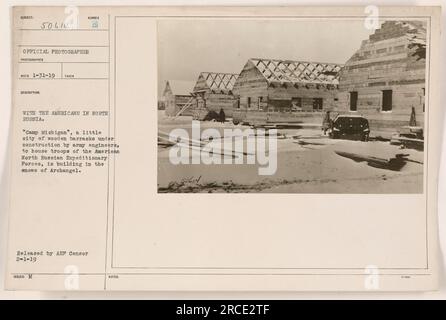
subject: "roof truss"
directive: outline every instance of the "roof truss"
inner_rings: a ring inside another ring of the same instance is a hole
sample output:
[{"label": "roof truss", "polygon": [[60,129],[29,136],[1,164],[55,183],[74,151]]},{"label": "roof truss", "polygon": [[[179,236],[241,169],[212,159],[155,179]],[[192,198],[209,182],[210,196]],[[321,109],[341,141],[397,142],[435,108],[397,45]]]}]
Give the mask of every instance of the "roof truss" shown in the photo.
[{"label": "roof truss", "polygon": [[222,73],[206,72],[202,72],[201,75],[205,80],[206,84],[212,91],[217,92],[226,93],[230,93],[232,90],[236,80],[237,80],[238,74]]},{"label": "roof truss", "polygon": [[337,64],[313,62],[292,61],[286,60],[262,59],[254,58],[250,60],[262,74],[268,82],[277,82],[281,84],[287,83],[293,85],[301,83],[310,83],[328,85],[338,85],[339,73],[342,66]]}]

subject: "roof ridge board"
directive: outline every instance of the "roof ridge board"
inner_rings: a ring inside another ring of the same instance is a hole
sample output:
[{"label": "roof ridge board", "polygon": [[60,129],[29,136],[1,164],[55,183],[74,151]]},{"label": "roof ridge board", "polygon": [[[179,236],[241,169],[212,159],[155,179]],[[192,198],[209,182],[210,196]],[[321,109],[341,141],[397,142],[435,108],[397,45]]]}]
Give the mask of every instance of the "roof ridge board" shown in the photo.
[{"label": "roof ridge board", "polygon": [[202,74],[215,74],[230,75],[238,77],[239,74],[238,73],[234,73],[220,72],[213,72],[207,71],[203,71],[199,73]]},{"label": "roof ridge board", "polygon": [[261,58],[250,58],[247,60],[263,60],[276,61],[280,61],[283,63],[313,63],[317,64],[330,65],[343,66],[344,64],[332,62],[328,62],[312,61],[295,60],[287,59],[279,59]]}]

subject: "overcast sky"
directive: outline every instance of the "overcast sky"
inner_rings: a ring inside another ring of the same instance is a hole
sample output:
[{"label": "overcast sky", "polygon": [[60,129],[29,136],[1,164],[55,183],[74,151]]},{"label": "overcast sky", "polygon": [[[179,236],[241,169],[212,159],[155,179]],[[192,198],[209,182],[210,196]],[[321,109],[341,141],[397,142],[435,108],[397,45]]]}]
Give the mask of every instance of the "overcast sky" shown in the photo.
[{"label": "overcast sky", "polygon": [[339,63],[344,64],[360,46],[362,40],[366,40],[372,32],[364,27],[364,20],[320,20],[316,19],[305,20],[194,20],[162,20],[158,22],[158,50],[159,94],[163,90],[165,81],[170,79],[196,81],[199,73],[205,71],[216,72],[239,73],[249,58],[265,58],[295,60]]}]

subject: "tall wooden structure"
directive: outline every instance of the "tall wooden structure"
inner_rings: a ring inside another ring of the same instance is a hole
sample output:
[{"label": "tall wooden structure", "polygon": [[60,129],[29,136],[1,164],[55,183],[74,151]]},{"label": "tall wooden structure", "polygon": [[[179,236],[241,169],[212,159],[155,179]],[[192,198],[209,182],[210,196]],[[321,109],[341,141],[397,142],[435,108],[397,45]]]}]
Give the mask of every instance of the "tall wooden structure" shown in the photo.
[{"label": "tall wooden structure", "polygon": [[419,21],[386,21],[368,39],[363,41],[361,47],[347,62],[340,73],[339,84],[339,99],[338,110],[341,112],[361,114],[369,119],[372,132],[385,136],[404,126],[409,125],[413,108],[419,125],[423,125],[425,106],[424,101],[425,87],[426,49],[426,28],[424,23]]}]

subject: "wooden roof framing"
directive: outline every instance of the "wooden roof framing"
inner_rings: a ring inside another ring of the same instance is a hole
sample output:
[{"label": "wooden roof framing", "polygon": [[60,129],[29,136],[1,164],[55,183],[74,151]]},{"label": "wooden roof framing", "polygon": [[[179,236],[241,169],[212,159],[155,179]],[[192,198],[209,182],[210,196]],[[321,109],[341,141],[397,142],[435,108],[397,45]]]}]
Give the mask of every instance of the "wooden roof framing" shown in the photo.
[{"label": "wooden roof framing", "polygon": [[293,85],[302,84],[331,85],[338,85],[339,81],[339,72],[342,66],[339,64],[314,62],[295,61],[287,60],[253,58],[248,60],[258,69],[268,82],[270,84],[279,83],[283,85],[289,84]]},{"label": "wooden roof framing", "polygon": [[238,77],[238,74],[227,73],[205,72],[200,72],[199,80],[201,76],[204,80],[207,87],[214,93],[219,93],[230,94]]}]

